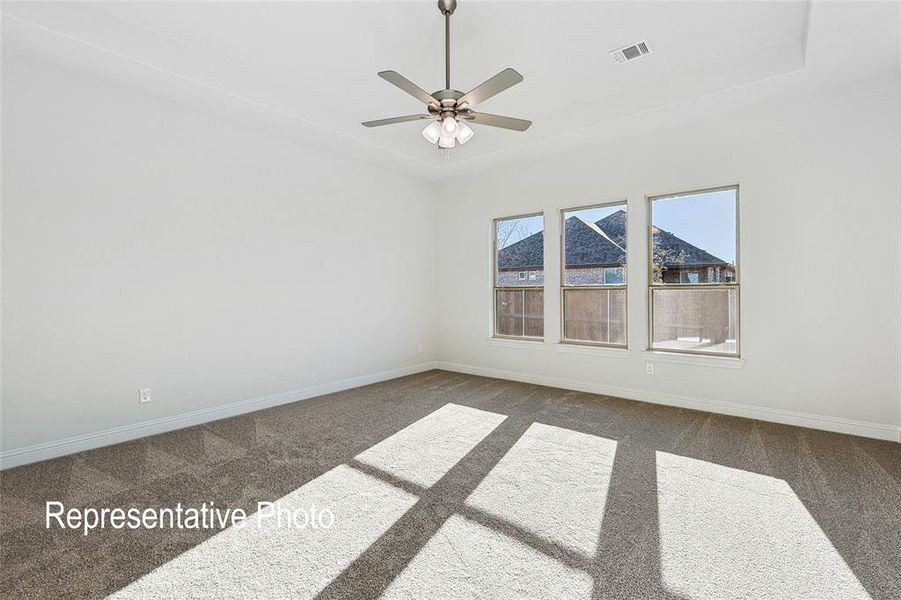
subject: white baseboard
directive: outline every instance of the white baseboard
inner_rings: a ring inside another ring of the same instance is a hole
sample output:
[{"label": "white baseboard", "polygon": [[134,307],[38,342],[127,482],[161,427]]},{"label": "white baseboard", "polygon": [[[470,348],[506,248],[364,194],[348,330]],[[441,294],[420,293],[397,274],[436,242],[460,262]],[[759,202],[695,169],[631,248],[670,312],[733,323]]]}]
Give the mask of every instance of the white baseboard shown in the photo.
[{"label": "white baseboard", "polygon": [[444,361],[436,361],[436,368],[444,370],[585,392],[606,395],[664,405],[693,409],[722,414],[861,436],[897,442],[901,442],[901,427],[897,426],[800,412],[698,398],[680,395],[601,384],[593,382],[468,365]]},{"label": "white baseboard", "polygon": [[311,386],[299,389],[193,411],[177,415],[155,419],[30,446],[0,452],[0,469],[4,469],[149,436],[289,403],[426,371],[437,368],[435,362],[422,363]]},{"label": "white baseboard", "polygon": [[444,361],[432,361],[311,386],[295,390],[236,402],[58,440],[0,452],[0,469],[4,469],[149,436],[345,390],[437,368],[450,371],[490,377],[686,408],[880,439],[901,442],[901,427],[877,423],[698,398],[666,393],[620,387],[585,381],[468,365]]}]

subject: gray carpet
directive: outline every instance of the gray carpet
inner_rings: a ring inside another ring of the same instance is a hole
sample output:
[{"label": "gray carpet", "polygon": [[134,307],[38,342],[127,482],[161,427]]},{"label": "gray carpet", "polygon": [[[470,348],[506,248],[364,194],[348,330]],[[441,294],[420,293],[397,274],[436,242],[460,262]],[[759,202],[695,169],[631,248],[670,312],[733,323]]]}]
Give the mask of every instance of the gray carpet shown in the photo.
[{"label": "gray carpet", "polygon": [[[901,445],[892,443],[568,391],[438,371],[424,373],[128,443],[5,471],[0,474],[0,591],[3,598],[288,598],[901,598]],[[243,527],[217,531],[61,531],[44,529],[43,502],[58,499],[68,506],[155,507],[209,503],[254,511],[257,501],[278,500],[284,506],[327,506],[336,518],[331,529],[278,529],[258,515]]]}]

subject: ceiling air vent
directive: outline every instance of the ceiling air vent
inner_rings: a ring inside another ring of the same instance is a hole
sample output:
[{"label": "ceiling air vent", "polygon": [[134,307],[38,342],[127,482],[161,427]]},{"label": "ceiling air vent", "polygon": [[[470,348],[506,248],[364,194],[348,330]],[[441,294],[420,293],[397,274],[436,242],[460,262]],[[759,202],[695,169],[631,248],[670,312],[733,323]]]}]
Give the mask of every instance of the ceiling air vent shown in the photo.
[{"label": "ceiling air vent", "polygon": [[610,54],[617,63],[622,63],[636,59],[651,53],[651,50],[646,40],[633,45],[615,50],[610,52]]}]

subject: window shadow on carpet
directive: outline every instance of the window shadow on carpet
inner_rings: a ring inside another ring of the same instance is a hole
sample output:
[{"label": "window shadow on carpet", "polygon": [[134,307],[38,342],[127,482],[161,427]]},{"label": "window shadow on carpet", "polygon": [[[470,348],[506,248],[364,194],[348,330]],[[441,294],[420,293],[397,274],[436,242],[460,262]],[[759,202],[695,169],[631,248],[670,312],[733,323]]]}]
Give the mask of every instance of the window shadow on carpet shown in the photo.
[{"label": "window shadow on carpet", "polygon": [[[275,501],[275,510],[262,510],[252,515],[248,523],[228,528],[159,567],[115,594],[111,598],[156,598],[189,597],[239,598],[251,596],[308,598],[315,595],[416,503],[417,496],[356,468],[352,465],[340,465]],[[443,475],[505,419],[504,415],[448,403],[358,455],[354,464],[377,464],[398,478],[406,477],[427,484]],[[313,515],[327,510],[329,527],[323,527]]]},{"label": "window shadow on carpet", "polygon": [[[156,572],[233,555],[238,562],[221,581],[236,581],[233,596],[355,598],[440,596],[450,587],[483,597],[501,588],[521,596],[682,598],[783,595],[829,596],[822,586],[830,585],[847,597],[898,598],[901,586],[901,445],[615,398],[439,371],[434,371],[3,472],[0,482],[0,526],[3,534],[0,597],[103,597]],[[246,537],[210,532],[102,532],[85,538],[77,532],[46,532],[41,521],[44,500],[59,499],[72,506],[165,506],[214,500],[218,506],[254,508],[257,500],[330,502],[344,511],[349,530],[318,538]],[[228,597],[188,576],[170,578],[198,584],[174,595],[197,597]],[[292,577],[273,575],[259,558],[267,556],[277,565],[293,559]]]}]

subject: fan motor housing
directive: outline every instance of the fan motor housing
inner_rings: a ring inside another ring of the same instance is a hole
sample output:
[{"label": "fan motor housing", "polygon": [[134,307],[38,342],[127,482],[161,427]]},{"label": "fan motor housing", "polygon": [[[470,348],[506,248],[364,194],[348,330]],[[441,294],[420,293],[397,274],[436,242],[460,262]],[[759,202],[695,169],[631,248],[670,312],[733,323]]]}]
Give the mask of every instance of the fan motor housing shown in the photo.
[{"label": "fan motor housing", "polygon": [[438,0],[438,7],[442,14],[453,14],[457,6],[457,0]]},{"label": "fan motor housing", "polygon": [[457,90],[446,90],[438,90],[431,95],[443,105],[450,103],[456,103],[456,100],[463,96],[465,94]]},{"label": "fan motor housing", "polygon": [[436,114],[443,118],[456,116],[457,112],[457,100],[464,95],[462,91],[446,89],[434,92],[432,95],[439,102],[441,106],[429,105],[428,109],[431,114]]}]

